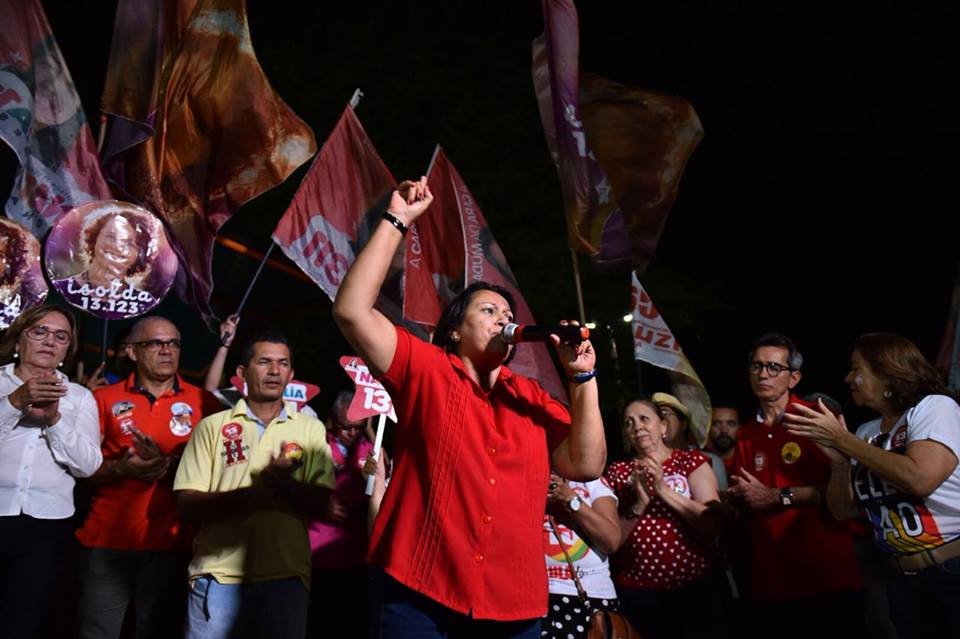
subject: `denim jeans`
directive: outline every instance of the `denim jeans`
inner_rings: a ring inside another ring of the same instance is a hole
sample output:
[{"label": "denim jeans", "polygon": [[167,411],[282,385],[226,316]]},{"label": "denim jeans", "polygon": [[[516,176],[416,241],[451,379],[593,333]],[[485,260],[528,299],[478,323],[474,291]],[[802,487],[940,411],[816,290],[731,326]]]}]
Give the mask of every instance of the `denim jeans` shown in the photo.
[{"label": "denim jeans", "polygon": [[540,618],[536,619],[506,622],[502,621],[480,620],[453,611],[425,596],[405,586],[378,570],[375,579],[375,588],[379,601],[372,634],[373,639],[540,639]]},{"label": "denim jeans", "polygon": [[189,587],[186,639],[301,639],[305,638],[308,603],[309,599],[307,588],[301,580],[295,577],[241,584],[221,584],[209,575],[193,579]]},{"label": "denim jeans", "polygon": [[912,575],[906,575],[896,568],[887,565],[888,592],[890,614],[900,639],[911,639],[915,637],[960,637],[960,556]]}]

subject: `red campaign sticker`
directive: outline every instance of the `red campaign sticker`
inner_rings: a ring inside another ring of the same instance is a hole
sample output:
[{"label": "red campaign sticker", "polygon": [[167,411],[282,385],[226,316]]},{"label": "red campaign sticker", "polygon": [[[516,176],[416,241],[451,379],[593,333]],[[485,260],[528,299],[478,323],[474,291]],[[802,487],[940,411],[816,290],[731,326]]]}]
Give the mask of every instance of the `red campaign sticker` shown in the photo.
[{"label": "red campaign sticker", "polygon": [[226,424],[222,427],[221,432],[224,438],[229,441],[233,441],[241,438],[243,433],[243,428],[239,423],[231,422]]},{"label": "red campaign sticker", "polygon": [[[297,380],[291,380],[285,388],[283,398],[286,401],[296,402],[298,409],[317,396],[320,391],[320,386]],[[245,397],[247,390],[246,384],[242,377],[236,375],[231,377],[230,381],[234,388]]]},{"label": "red campaign sticker", "polygon": [[340,364],[347,374],[354,382],[356,389],[347,413],[347,418],[352,421],[358,421],[374,415],[386,415],[395,423],[397,419],[391,398],[380,382],[375,379],[362,359],[354,356],[342,356],[340,360]]}]

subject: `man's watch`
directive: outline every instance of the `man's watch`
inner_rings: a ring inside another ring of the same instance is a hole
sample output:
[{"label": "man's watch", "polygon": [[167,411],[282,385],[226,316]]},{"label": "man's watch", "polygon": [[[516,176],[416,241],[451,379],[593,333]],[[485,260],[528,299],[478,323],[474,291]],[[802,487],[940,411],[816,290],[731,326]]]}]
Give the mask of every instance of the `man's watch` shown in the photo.
[{"label": "man's watch", "polygon": [[582,505],[582,501],[580,497],[575,495],[568,501],[567,506],[571,512],[578,512]]},{"label": "man's watch", "polygon": [[795,496],[791,488],[787,487],[781,489],[779,493],[779,498],[781,505],[785,507],[792,506],[795,500]]}]

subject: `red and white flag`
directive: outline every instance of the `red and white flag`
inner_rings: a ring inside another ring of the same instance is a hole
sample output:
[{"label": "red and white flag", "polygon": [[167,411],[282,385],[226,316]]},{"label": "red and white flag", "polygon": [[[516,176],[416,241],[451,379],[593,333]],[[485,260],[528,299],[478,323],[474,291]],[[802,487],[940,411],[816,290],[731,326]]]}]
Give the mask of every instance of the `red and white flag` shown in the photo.
[{"label": "red and white flag", "polygon": [[691,411],[691,428],[700,446],[705,445],[709,433],[711,406],[710,399],[702,382],[671,331],[655,306],[634,272],[631,276],[632,280],[631,294],[632,324],[635,360],[646,362],[666,370],[672,386],[673,394]]},{"label": "red and white flag", "polygon": [[[292,201],[273,233],[273,238],[287,256],[294,262],[333,300],[344,276],[380,218],[377,203],[390,194],[396,186],[395,179],[378,154],[351,107],[347,107],[315,159]],[[380,308],[394,321],[400,320],[399,291],[402,262],[398,256],[381,293]]]},{"label": "red and white flag", "polygon": [[[513,294],[517,305],[516,322],[534,324],[533,316],[520,291],[519,286],[476,201],[460,175],[438,146],[426,179],[435,199],[429,209],[412,225],[406,239],[404,291],[404,318],[433,329],[442,310],[457,294],[473,282],[480,280],[503,287]],[[538,380],[547,391],[559,399],[566,399],[566,393],[546,345],[539,343],[520,344],[510,366],[512,370]]]}]

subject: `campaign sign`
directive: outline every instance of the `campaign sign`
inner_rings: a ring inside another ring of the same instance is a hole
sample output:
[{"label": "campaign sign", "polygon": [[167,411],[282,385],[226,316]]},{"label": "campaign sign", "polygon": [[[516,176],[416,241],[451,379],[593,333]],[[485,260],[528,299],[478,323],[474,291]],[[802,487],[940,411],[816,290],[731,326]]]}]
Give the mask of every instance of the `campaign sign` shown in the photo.
[{"label": "campaign sign", "polygon": [[347,418],[352,421],[359,421],[373,415],[386,415],[396,423],[397,419],[391,398],[381,383],[373,377],[363,360],[354,356],[342,356],[339,361],[341,366],[354,382],[356,389],[354,396],[347,413]]},{"label": "campaign sign", "polygon": [[111,199],[84,203],[63,215],[53,227],[46,241],[45,268],[53,286],[71,305],[93,315],[106,319],[124,319],[143,315],[159,304],[171,288],[177,272],[177,260],[161,221],[145,208]]},{"label": "campaign sign", "polygon": [[27,229],[16,222],[0,216],[0,330],[5,329],[25,310],[43,301],[49,291],[43,276],[40,263],[40,243]]},{"label": "campaign sign", "polygon": [[[320,391],[320,387],[316,385],[296,380],[292,380],[284,389],[283,399],[297,404],[298,409],[318,395]],[[233,386],[242,396],[246,397],[247,391],[247,386],[242,377],[236,375],[231,377],[230,381]]]}]

